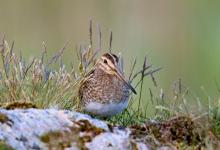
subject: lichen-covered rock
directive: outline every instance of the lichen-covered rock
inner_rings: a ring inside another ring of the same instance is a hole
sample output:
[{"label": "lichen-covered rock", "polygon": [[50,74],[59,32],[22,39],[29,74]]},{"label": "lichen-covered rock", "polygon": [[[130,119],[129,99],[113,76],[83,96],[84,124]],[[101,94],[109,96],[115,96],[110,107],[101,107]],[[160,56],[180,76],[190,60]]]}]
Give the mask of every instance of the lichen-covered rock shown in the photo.
[{"label": "lichen-covered rock", "polygon": [[12,110],[0,109],[0,129],[0,141],[4,141],[4,143],[10,146],[14,149],[24,150],[39,149],[116,149],[120,150],[127,149],[136,149],[140,148],[149,149],[145,144],[136,143],[134,144],[129,137],[130,131],[127,129],[121,129],[115,128],[110,131],[107,124],[105,122],[95,119],[91,118],[90,116],[74,112],[64,110],[48,109],[43,110],[39,109],[18,109]]},{"label": "lichen-covered rock", "polygon": [[[74,125],[74,121],[84,120],[88,120],[92,124],[98,128],[108,131],[108,127],[105,123],[95,119],[93,119],[89,116],[74,112],[51,109],[49,110],[30,109],[22,110],[23,109],[9,110],[1,109],[0,112],[1,116],[5,115],[7,119],[1,121],[0,128],[0,140],[4,140],[7,144],[12,146],[15,149],[47,149],[47,145],[39,138],[49,132],[56,131],[60,131],[67,130]],[[5,117],[0,117],[3,118]]]},{"label": "lichen-covered rock", "polygon": [[76,149],[115,150],[135,150],[164,149],[178,149],[178,147],[183,147],[185,144],[190,146],[196,144],[200,147],[204,144],[200,132],[197,131],[198,127],[190,117],[178,116],[162,122],[154,123],[147,122],[147,123],[139,125],[133,125],[126,128],[109,125],[105,122],[91,117],[87,115],[72,111],[52,109],[39,109],[32,108],[28,109],[16,109],[12,110],[0,109],[0,147],[11,149],[25,150],[26,149],[31,150],[52,149],[54,150],[59,149],[78,150]]}]

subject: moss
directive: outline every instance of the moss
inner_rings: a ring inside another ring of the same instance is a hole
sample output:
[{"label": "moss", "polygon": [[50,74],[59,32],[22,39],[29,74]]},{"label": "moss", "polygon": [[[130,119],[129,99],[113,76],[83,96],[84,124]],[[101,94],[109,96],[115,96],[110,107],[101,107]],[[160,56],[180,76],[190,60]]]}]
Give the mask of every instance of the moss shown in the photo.
[{"label": "moss", "polygon": [[5,141],[0,140],[0,150],[13,150],[13,148],[9,145],[5,143]]},{"label": "moss", "polygon": [[61,137],[61,132],[57,131],[53,131],[55,132],[51,132],[47,134],[45,134],[42,136],[40,137],[42,138],[40,138],[42,142],[46,143],[50,142],[52,136],[54,138]]},{"label": "moss", "polygon": [[81,120],[79,121],[73,122],[79,126],[80,133],[81,132],[83,132],[90,133],[88,134],[92,136],[90,137],[94,137],[98,135],[103,132],[104,132],[104,130],[93,125],[87,120]]},{"label": "moss", "polygon": [[17,108],[24,109],[33,108],[37,108],[37,106],[31,102],[21,101],[15,101],[13,102],[7,103],[1,107],[8,110],[12,110]]},{"label": "moss", "polygon": [[[155,147],[156,146],[155,141],[158,141],[159,145],[157,146],[169,144],[173,145],[178,145],[178,143],[184,143],[187,145],[193,145],[200,144],[202,141],[202,132],[198,131],[196,126],[191,117],[179,116],[178,117],[174,117],[169,120],[163,122],[157,123],[147,123],[140,125],[136,125],[130,126],[131,130],[132,130],[131,134],[131,138],[137,140],[142,140],[142,142],[148,143],[152,143],[153,147]],[[154,143],[151,142],[153,141]]]},{"label": "moss", "polygon": [[133,141],[130,141],[131,146],[131,150],[138,150],[137,144]]},{"label": "moss", "polygon": [[10,120],[5,114],[1,113],[0,114],[0,123],[6,123],[10,121]]},{"label": "moss", "polygon": [[71,146],[71,142],[74,138],[74,135],[72,138],[70,135],[67,131],[52,131],[48,133],[41,136],[40,139],[42,142],[46,143],[49,149],[54,148],[62,149],[66,147],[70,147]]},{"label": "moss", "polygon": [[80,149],[87,149],[85,145],[85,143],[90,142],[92,139],[93,138],[103,132],[104,132],[104,130],[95,126],[94,126],[87,120],[81,120],[77,121],[73,121],[74,125],[66,130],[56,131],[52,131],[45,134],[40,137],[40,140],[46,144],[49,149],[58,148],[63,149],[69,147],[71,147],[72,144],[76,146]]}]

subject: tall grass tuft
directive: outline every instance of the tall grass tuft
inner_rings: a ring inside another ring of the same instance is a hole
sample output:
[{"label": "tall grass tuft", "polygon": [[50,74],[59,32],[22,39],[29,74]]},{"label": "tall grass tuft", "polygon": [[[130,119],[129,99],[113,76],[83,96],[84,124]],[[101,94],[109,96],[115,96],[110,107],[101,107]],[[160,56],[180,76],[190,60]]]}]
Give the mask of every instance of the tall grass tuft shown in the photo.
[{"label": "tall grass tuft", "polygon": [[[73,66],[78,66],[78,68],[71,67],[71,69],[66,69],[66,65],[62,63],[62,57],[68,45],[68,42],[59,50],[51,56],[48,56],[47,47],[44,41],[42,45],[41,54],[39,58],[35,57],[30,61],[28,63],[23,56],[21,51],[19,55],[16,55],[14,48],[14,42],[9,45],[4,36],[0,46],[1,63],[0,76],[0,103],[2,107],[8,108],[17,106],[22,107],[27,103],[31,103],[38,108],[54,108],[65,109],[80,110],[79,107],[78,88],[82,79],[93,66],[98,57],[102,52],[101,42],[102,35],[100,25],[97,25],[98,29],[98,48],[94,48],[93,43],[93,35],[92,20],[89,21],[89,41],[88,45],[81,45],[76,48],[75,55],[77,56],[77,60]],[[152,69],[152,65],[146,64],[146,58],[142,67],[138,72],[134,72],[136,65],[136,60],[135,60],[128,78],[132,83],[136,78],[138,81],[135,87],[141,85],[139,104],[138,109],[135,111],[139,112],[141,99],[143,80],[146,76],[151,75],[151,76],[162,68]],[[113,35],[111,30],[109,41],[109,52],[112,52],[112,43]],[[120,65],[123,70],[123,57],[120,56]]]}]

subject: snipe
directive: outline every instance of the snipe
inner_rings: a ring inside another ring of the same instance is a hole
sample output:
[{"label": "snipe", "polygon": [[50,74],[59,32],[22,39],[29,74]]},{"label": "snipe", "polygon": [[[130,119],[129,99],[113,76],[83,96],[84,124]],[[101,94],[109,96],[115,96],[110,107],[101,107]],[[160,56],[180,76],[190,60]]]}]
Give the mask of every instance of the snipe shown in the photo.
[{"label": "snipe", "polygon": [[79,90],[79,96],[81,105],[85,111],[91,114],[104,117],[109,117],[114,115],[120,112],[127,107],[129,94],[129,90],[136,94],[136,93],[135,89],[131,86],[129,82],[127,82],[123,74],[120,70],[118,59],[118,58],[115,54],[109,53],[104,53],[106,54],[102,55],[100,59],[98,59],[92,70],[87,74],[82,82],[81,82]]}]

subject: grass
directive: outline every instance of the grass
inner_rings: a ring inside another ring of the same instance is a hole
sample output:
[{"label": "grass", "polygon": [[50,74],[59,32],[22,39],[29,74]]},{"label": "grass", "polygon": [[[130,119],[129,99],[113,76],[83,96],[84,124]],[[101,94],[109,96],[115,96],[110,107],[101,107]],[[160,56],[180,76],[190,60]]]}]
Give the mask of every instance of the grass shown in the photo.
[{"label": "grass", "polygon": [[[98,48],[94,49],[92,39],[92,24],[90,21],[89,35],[90,41],[87,46],[79,46],[76,50],[75,54],[77,55],[78,61],[78,68],[74,68],[66,69],[66,67],[63,63],[63,54],[67,46],[67,43],[51,57],[48,54],[47,49],[45,43],[43,43],[42,48],[41,54],[39,58],[35,57],[29,62],[26,61],[20,51],[20,55],[16,55],[14,48],[14,41],[10,46],[7,42],[4,37],[0,46],[1,64],[2,66],[0,70],[0,103],[3,108],[12,109],[15,107],[23,108],[21,107],[30,107],[32,106],[38,108],[48,108],[53,107],[63,109],[68,109],[77,110],[79,107],[78,88],[82,79],[90,71],[98,57],[98,55],[102,53],[101,50],[101,42],[100,43]],[[139,71],[135,72],[134,71],[136,67],[136,59],[133,64],[129,76],[130,83],[135,81],[133,80],[137,80],[136,87],[140,85],[142,87],[144,78],[150,74],[153,78],[153,74],[162,68],[158,68],[152,69],[152,65],[147,64],[145,56],[144,64]],[[109,51],[111,51],[112,43],[112,31],[110,34]],[[136,111],[140,112],[141,95],[139,99],[139,105]],[[120,66],[123,67],[123,60],[120,55]],[[98,32],[99,30],[99,42],[101,39],[101,31],[99,27]],[[142,88],[141,87],[140,96],[142,92]]]},{"label": "grass", "polygon": [[[28,108],[32,107],[37,108],[54,108],[74,110],[80,110],[79,107],[78,89],[80,82],[92,67],[100,54],[102,49],[101,40],[102,35],[100,27],[98,25],[98,48],[94,48],[92,39],[93,39],[92,21],[90,21],[89,32],[89,44],[86,46],[80,46],[76,49],[76,53],[78,60],[78,68],[71,67],[70,69],[66,69],[65,64],[62,63],[62,56],[67,46],[67,44],[51,57],[48,55],[46,46],[44,42],[42,46],[41,56],[38,58],[33,58],[29,63],[24,59],[21,53],[17,56],[14,49],[14,41],[10,46],[7,42],[4,37],[0,46],[1,63],[0,74],[0,106],[7,109],[22,108]],[[139,86],[138,106],[134,107],[133,101],[134,97],[131,93],[130,98],[130,102],[128,107],[121,113],[113,117],[106,120],[109,124],[125,126],[135,125],[145,123],[149,121],[159,122],[164,121],[176,116],[189,116],[199,124],[204,124],[200,127],[207,133],[211,133],[215,137],[220,138],[220,102],[217,104],[213,103],[209,98],[208,106],[204,104],[187,88],[183,84],[181,79],[174,83],[172,91],[169,92],[173,94],[164,93],[159,87],[155,77],[154,78],[154,73],[158,72],[161,68],[153,68],[153,66],[147,62],[147,57],[145,57],[143,65],[138,67],[136,58],[130,68],[129,79],[136,88]],[[155,113],[154,115],[149,117],[147,114],[147,109],[140,108],[143,106],[148,106],[142,102],[147,97],[142,97],[144,80],[146,76],[150,76],[155,86],[156,91],[149,89],[150,97],[149,99],[152,101]],[[110,53],[112,50],[112,32],[110,34],[109,49]],[[210,141],[207,134],[207,138],[206,145],[210,145]],[[121,67],[123,68],[123,60],[120,56]],[[217,84],[217,89],[220,89]],[[136,72],[133,70],[139,70]]]}]

